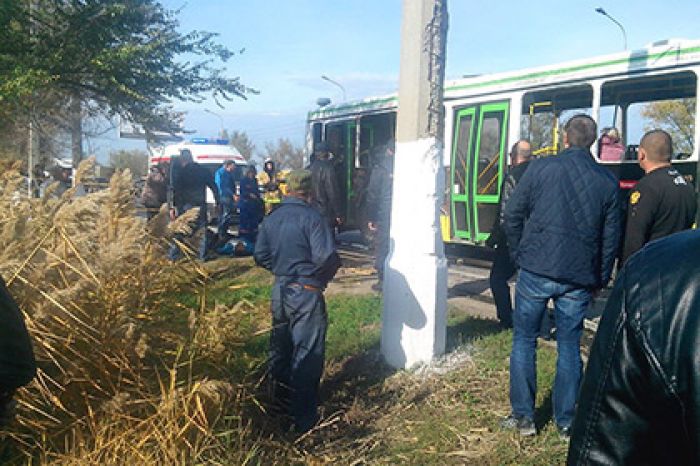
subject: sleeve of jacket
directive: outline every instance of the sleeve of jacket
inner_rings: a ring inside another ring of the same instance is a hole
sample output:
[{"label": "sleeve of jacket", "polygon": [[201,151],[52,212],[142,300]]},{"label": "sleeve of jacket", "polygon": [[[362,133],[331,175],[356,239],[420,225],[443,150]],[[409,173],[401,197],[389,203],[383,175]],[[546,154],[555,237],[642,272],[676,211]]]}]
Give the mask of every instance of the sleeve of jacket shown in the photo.
[{"label": "sleeve of jacket", "polygon": [[490,233],[489,237],[486,242],[487,246],[492,247],[499,246],[505,242],[505,234],[503,230],[505,204],[515,185],[511,183],[511,176],[507,175],[501,186],[501,194],[496,214]]},{"label": "sleeve of jacket", "polygon": [[334,237],[327,223],[323,221],[321,217],[317,216],[314,220],[309,223],[309,240],[312,256],[312,261],[317,267],[315,275],[325,286],[334,276],[341,264],[340,258],[336,250]]},{"label": "sleeve of jacket", "polygon": [[525,223],[529,216],[531,207],[530,203],[531,193],[535,179],[535,171],[531,167],[523,176],[519,183],[515,187],[504,205],[503,218],[503,224],[512,258],[517,264],[518,250]]},{"label": "sleeve of jacket", "polygon": [[214,177],[214,181],[220,195],[223,193],[224,189],[223,182],[224,184],[224,175],[222,172],[221,168],[215,172]]},{"label": "sleeve of jacket", "polygon": [[257,237],[255,242],[254,257],[256,264],[270,271],[272,267],[272,259],[273,255],[272,253],[269,235],[267,228],[266,221],[264,221],[260,224]]},{"label": "sleeve of jacket", "polygon": [[656,394],[665,392],[651,366],[629,317],[636,310],[627,308],[627,294],[630,289],[624,268],[608,300],[600,322],[583,379],[571,432],[571,438],[566,465],[598,465],[649,464],[647,447],[654,444],[646,408],[655,405],[659,400],[655,398]]},{"label": "sleeve of jacket", "polygon": [[30,337],[26,328],[23,316],[17,304],[6,287],[4,281],[0,277],[0,317],[2,321],[0,328],[0,392],[13,390],[29,383],[34,377],[36,373],[36,365]]},{"label": "sleeve of jacket", "polygon": [[623,262],[626,262],[630,256],[643,247],[644,244],[649,241],[650,232],[656,213],[658,203],[658,199],[654,190],[646,188],[643,184],[630,193],[626,226],[623,250]]},{"label": "sleeve of jacket", "polygon": [[615,259],[618,255],[621,232],[621,213],[619,203],[619,197],[617,188],[612,191],[612,193],[606,207],[603,229],[601,253],[602,253],[601,261],[600,286],[605,287],[610,279],[614,264]]}]

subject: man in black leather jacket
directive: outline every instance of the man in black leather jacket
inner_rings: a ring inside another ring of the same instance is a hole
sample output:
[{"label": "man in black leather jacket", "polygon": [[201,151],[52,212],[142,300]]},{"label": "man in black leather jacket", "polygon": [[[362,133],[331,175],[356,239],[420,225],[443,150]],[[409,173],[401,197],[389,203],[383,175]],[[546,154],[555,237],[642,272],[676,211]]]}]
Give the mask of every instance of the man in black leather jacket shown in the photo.
[{"label": "man in black leather jacket", "polygon": [[582,385],[574,422],[567,464],[572,465],[679,465],[700,464],[700,266],[700,231],[685,231],[652,242],[630,258],[622,270],[602,317]]}]

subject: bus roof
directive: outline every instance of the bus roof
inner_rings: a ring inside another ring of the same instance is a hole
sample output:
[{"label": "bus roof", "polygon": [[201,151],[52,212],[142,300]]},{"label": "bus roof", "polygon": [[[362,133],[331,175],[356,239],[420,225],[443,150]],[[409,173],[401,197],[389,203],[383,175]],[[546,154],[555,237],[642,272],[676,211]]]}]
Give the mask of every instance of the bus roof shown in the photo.
[{"label": "bus roof", "polygon": [[[659,41],[641,49],[544,66],[513,71],[467,77],[454,80],[446,80],[444,87],[444,99],[449,100],[492,93],[500,91],[530,88],[549,84],[565,82],[666,68],[671,66],[700,64],[700,40],[685,40],[675,39],[667,41]],[[309,121],[337,118],[357,114],[396,110],[399,95],[395,94],[367,98],[359,101],[331,105],[309,112],[308,117]]]}]

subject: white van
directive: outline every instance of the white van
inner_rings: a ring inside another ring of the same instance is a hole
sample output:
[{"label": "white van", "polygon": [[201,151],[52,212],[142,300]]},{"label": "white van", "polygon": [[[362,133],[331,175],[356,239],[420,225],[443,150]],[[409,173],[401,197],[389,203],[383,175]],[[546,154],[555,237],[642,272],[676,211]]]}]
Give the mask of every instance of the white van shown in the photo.
[{"label": "white van", "polygon": [[[213,176],[217,169],[221,167],[222,163],[227,160],[232,160],[242,171],[246,167],[248,163],[235,147],[229,145],[229,141],[225,139],[201,138],[194,138],[189,141],[185,141],[153,149],[149,158],[149,167],[165,162],[170,163],[173,157],[177,157],[182,149],[189,149],[193,156],[193,160],[206,168],[211,172]],[[207,190],[207,204],[214,204],[214,198],[212,193]]]}]

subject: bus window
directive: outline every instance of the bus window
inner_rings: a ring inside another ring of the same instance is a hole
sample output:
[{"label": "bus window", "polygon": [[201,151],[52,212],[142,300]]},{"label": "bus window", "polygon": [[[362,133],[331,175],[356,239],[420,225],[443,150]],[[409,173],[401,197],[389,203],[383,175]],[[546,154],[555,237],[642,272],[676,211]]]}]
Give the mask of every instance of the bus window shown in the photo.
[{"label": "bus window", "polygon": [[578,114],[586,114],[591,116],[592,110],[593,88],[589,85],[581,85],[572,87],[548,89],[527,93],[523,97],[523,103],[521,121],[521,135],[531,141],[534,155],[552,155],[558,153],[562,148],[562,129],[567,120]]},{"label": "bus window", "polygon": [[[675,159],[685,159],[691,156],[695,147],[694,135],[695,131],[697,80],[695,73],[688,71],[608,82],[602,86],[600,127],[605,128],[614,126],[621,130],[621,142],[626,148],[622,159],[636,162],[636,147],[645,132],[654,129],[662,129],[672,135]],[[615,111],[616,107],[620,113],[619,117]]]},{"label": "bus window", "polygon": [[488,194],[498,194],[498,190],[499,158],[502,136],[501,132],[502,122],[504,116],[502,112],[484,113],[481,127],[481,131],[479,137],[479,145],[477,185],[476,187],[477,193],[481,195]]}]

